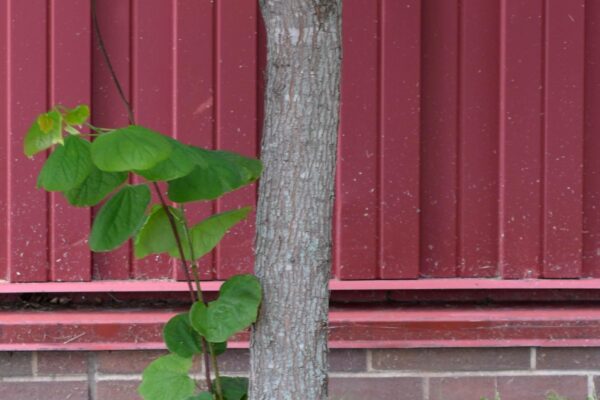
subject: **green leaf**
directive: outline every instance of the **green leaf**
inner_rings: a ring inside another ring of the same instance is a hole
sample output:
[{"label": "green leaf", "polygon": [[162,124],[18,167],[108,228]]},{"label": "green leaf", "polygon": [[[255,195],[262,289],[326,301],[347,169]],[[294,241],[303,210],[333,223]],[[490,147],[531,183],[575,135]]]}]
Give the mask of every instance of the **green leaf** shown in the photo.
[{"label": "green leaf", "polygon": [[78,136],[69,135],[65,140],[64,145],[57,146],[45,163],[39,175],[37,185],[48,191],[65,191],[76,187],[82,183],[91,172],[93,166],[90,154],[90,143]]},{"label": "green leaf", "polygon": [[90,113],[89,107],[86,105],[79,105],[74,108],[67,111],[65,115],[65,120],[68,124],[73,125],[81,125],[86,122],[89,117]]},{"label": "green leaf", "polygon": [[198,394],[198,395],[190,397],[186,400],[214,400],[214,399],[213,395],[209,392],[202,392]]},{"label": "green leaf", "polygon": [[229,152],[204,150],[196,147],[191,147],[198,158],[205,161],[205,165],[197,164],[195,168],[187,175],[169,182],[168,193],[170,200],[177,202],[187,202],[199,200],[213,200],[228,192],[235,190],[256,180],[260,171],[260,161],[234,154]]},{"label": "green leaf", "polygon": [[173,147],[166,137],[149,129],[139,126],[130,126],[125,128],[119,129],[100,135],[92,144],[91,152],[93,161],[99,169],[109,172],[114,172],[140,170],[148,170],[169,157],[173,151]]},{"label": "green leaf", "polygon": [[144,400],[183,400],[192,396],[195,390],[195,383],[188,375],[192,365],[192,358],[183,358],[174,354],[170,354],[159,358],[154,361],[143,371],[142,382],[138,389],[138,391]]},{"label": "green leaf", "polygon": [[263,168],[262,162],[258,159],[246,157],[236,153],[222,150],[218,150],[220,151],[215,151],[215,153],[232,163],[237,165],[241,170],[245,180],[251,182],[259,178],[262,172]]},{"label": "green leaf", "polygon": [[123,172],[118,172],[114,173],[101,171],[97,167],[92,166],[91,172],[80,185],[63,193],[71,205],[79,207],[87,207],[96,205],[110,193],[127,179],[127,173]]},{"label": "green leaf", "polygon": [[[242,377],[231,377],[221,376],[220,380],[222,391],[225,400],[243,400],[247,398],[248,388],[248,378]],[[215,387],[213,384],[213,388]]]},{"label": "green leaf", "polygon": [[[183,357],[191,357],[196,354],[202,353],[202,349],[201,342],[202,338],[191,326],[189,317],[189,313],[182,313],[173,317],[168,321],[163,330],[163,337],[169,351]],[[225,352],[227,347],[227,342],[221,343],[209,343],[215,354],[217,356]]]},{"label": "green leaf", "polygon": [[29,130],[24,140],[24,152],[27,157],[31,157],[36,154],[49,148],[53,145],[59,143],[63,143],[62,132],[62,116],[60,112],[54,110],[44,114],[40,115],[32,125]]},{"label": "green leaf", "polygon": [[[197,259],[210,252],[219,242],[226,233],[230,229],[236,224],[246,218],[252,207],[245,207],[243,208],[229,211],[214,215],[197,224],[190,230],[190,234],[193,245],[195,258]],[[169,252],[172,257],[181,258],[177,248],[174,245]],[[187,260],[191,259],[188,246],[184,246],[184,252]]]},{"label": "green leaf", "polygon": [[[164,253],[168,252],[173,248],[177,248],[176,240],[173,234],[167,213],[161,205],[155,205],[137,235],[134,242],[134,250],[136,258],[142,258],[152,254]],[[169,207],[174,216],[180,239],[184,240],[185,236],[184,227],[179,210]]]},{"label": "green leaf", "polygon": [[190,312],[190,320],[194,329],[211,342],[224,342],[233,335],[248,327],[256,321],[258,310],[262,296],[261,287],[256,277],[252,275],[236,275],[227,280],[221,288],[218,299],[205,306],[202,302],[196,302]]},{"label": "green leaf", "polygon": [[145,185],[139,185],[133,186],[127,185],[104,204],[94,221],[90,237],[90,246],[93,251],[109,251],[118,247],[134,234],[143,221],[145,211],[150,201],[150,189]]},{"label": "green leaf", "polygon": [[196,163],[196,159],[194,153],[188,147],[173,139],[167,138],[171,144],[173,148],[171,155],[166,159],[160,162],[153,167],[147,170],[136,170],[135,173],[144,177],[150,181],[168,181],[188,175],[195,167]]},{"label": "green leaf", "polygon": [[185,358],[189,357],[202,352],[201,343],[202,338],[192,327],[189,321],[189,313],[182,313],[173,317],[168,321],[163,330],[163,337],[169,351]]}]

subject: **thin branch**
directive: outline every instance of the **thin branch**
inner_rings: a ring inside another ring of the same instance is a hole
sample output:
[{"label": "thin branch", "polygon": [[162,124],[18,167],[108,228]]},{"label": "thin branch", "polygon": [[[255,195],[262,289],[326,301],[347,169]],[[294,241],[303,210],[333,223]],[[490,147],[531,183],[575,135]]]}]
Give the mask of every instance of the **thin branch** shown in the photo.
[{"label": "thin branch", "polygon": [[103,56],[105,62],[109,70],[110,74],[119,94],[121,100],[124,104],[127,110],[129,122],[131,125],[135,124],[133,110],[129,101],[128,100],[118,79],[115,71],[109,57],[101,34],[97,16],[96,6],[97,0],[91,0],[93,27],[95,32],[99,48]]}]

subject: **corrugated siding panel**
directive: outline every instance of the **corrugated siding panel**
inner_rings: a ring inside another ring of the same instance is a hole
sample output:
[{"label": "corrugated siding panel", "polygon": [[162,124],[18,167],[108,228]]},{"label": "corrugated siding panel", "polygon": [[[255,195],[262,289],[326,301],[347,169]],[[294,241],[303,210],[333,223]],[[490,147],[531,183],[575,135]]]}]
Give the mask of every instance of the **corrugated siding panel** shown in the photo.
[{"label": "corrugated siding panel", "polygon": [[583,198],[584,202],[583,209],[583,275],[587,277],[600,277],[600,158],[598,154],[600,150],[600,115],[598,111],[600,107],[600,2],[588,1],[586,5],[585,26],[585,67],[584,108],[584,143]]},{"label": "corrugated siding panel", "polygon": [[[112,64],[125,92],[126,96],[130,97],[131,89],[130,63],[131,55],[130,25],[131,19],[131,6],[128,1],[115,0],[98,1],[97,15],[104,42],[111,59]],[[96,44],[95,34],[91,44],[93,50],[92,89],[92,123],[97,126],[105,127],[124,126],[128,124],[127,113],[111,80],[108,69]],[[131,247],[129,243],[110,253],[93,253],[93,279],[129,279],[131,275]],[[96,206],[94,212],[99,211]]]},{"label": "corrugated siding panel", "polygon": [[[233,151],[249,156],[257,156],[257,125],[257,41],[258,9],[256,3],[249,1],[239,2],[216,1],[215,44],[216,48],[215,105],[215,148]],[[252,270],[253,260],[254,214],[249,219],[236,226],[223,240],[216,252],[216,278],[225,279],[232,275]],[[217,201],[217,210],[221,212],[245,206],[255,206],[257,186],[253,185],[225,196]]]},{"label": "corrugated siding panel", "polygon": [[[403,279],[448,277],[569,278],[600,276],[600,118],[597,109],[600,104],[600,6],[595,2],[579,0],[354,0],[344,2],[344,50],[337,200],[335,222],[334,276],[340,279]],[[30,162],[21,153],[21,141],[34,116],[55,103],[91,102],[96,126],[117,126],[127,124],[126,114],[92,38],[88,0],[7,0],[0,8],[2,98],[0,102],[1,135],[0,202],[1,224],[0,277],[14,281],[181,278],[174,263],[162,257],[133,261],[129,245],[109,254],[89,254],[82,234],[89,226],[91,213],[66,207],[62,198],[33,189],[42,158]],[[260,137],[262,38],[256,3],[201,0],[161,1],[101,0],[98,12],[108,50],[127,94],[131,94],[138,122],[193,144],[256,154]],[[218,251],[201,261],[204,279],[220,279],[251,268],[253,220],[233,230]],[[194,221],[214,212],[255,203],[256,189],[251,187],[217,202],[188,206]]]},{"label": "corrugated siding panel", "polygon": [[505,278],[532,278],[540,276],[542,253],[541,218],[543,207],[542,201],[543,179],[542,173],[543,159],[542,153],[543,139],[543,111],[544,95],[543,66],[544,48],[543,44],[544,0],[525,0],[509,1],[503,0],[501,5],[500,98],[500,233],[499,241],[500,256],[500,273]]},{"label": "corrugated siding panel", "polygon": [[460,69],[458,78],[459,96],[458,102],[459,108],[458,120],[459,134],[457,151],[458,155],[458,237],[459,245],[457,251],[458,277],[492,277],[498,273],[498,169],[499,77],[498,55],[499,49],[499,1],[463,0],[460,12],[460,36],[459,61]]},{"label": "corrugated siding panel", "polygon": [[[49,79],[48,98],[50,104],[89,104],[91,99],[91,59],[89,46],[91,38],[90,1],[84,0],[68,1],[52,0],[49,9]],[[89,281],[91,277],[91,255],[82,232],[89,231],[91,224],[91,210],[70,207],[61,194],[51,193],[49,197],[49,251],[50,268],[49,279],[53,281]],[[76,20],[81,20],[81,24],[71,24]]]},{"label": "corrugated siding panel", "polygon": [[[214,75],[216,60],[214,49],[215,3],[211,1],[183,0],[176,3],[176,16],[174,49],[175,53],[175,61],[174,124],[174,131],[178,139],[186,143],[193,143],[202,147],[211,148],[215,145],[213,134],[215,128],[214,107],[215,98],[214,89]],[[189,216],[195,220],[200,220],[209,216],[213,211],[213,205],[210,201],[185,206]],[[211,279],[215,277],[213,254],[208,254],[200,260],[199,266],[202,279]],[[183,280],[184,276],[180,268],[175,268],[175,276]]]},{"label": "corrugated siding panel", "polygon": [[419,209],[420,189],[419,185],[420,135],[420,62],[421,40],[421,5],[419,0],[384,0],[381,5],[382,18],[381,22],[380,107],[379,114],[381,121],[379,147],[379,230],[380,236],[379,259],[379,278],[386,279],[416,278],[419,274]]},{"label": "corrugated siding panel", "polygon": [[420,271],[422,276],[438,278],[456,276],[458,239],[457,234],[457,180],[458,108],[458,89],[459,13],[458,0],[435,0],[423,2],[422,22],[428,25],[423,27],[422,47],[421,104],[421,215]]},{"label": "corrugated siding panel", "polygon": [[585,0],[572,0],[565,2],[547,1],[545,9],[545,65],[544,155],[545,159],[544,180],[544,243],[543,276],[549,278],[580,277],[582,270],[582,223],[583,201],[582,197],[583,171],[583,134],[584,100]]},{"label": "corrugated siding panel", "polygon": [[48,60],[47,37],[49,33],[48,6],[45,0],[34,0],[30,2],[15,0],[9,0],[3,3],[7,10],[7,52],[3,55],[8,71],[5,84],[7,89],[8,103],[7,119],[3,128],[3,140],[7,141],[6,148],[6,173],[8,177],[5,194],[6,207],[2,222],[8,224],[7,234],[4,240],[7,244],[6,265],[7,278],[15,282],[47,280],[49,271],[48,228],[49,199],[47,194],[35,188],[36,173],[44,162],[43,157],[37,157],[35,161],[28,160],[24,155],[22,149],[22,139],[36,114],[46,111],[48,104],[48,75],[47,64]]},{"label": "corrugated siding panel", "polygon": [[367,0],[345,2],[343,10],[343,51],[345,60],[354,59],[352,63],[345,62],[342,70],[341,115],[338,157],[337,202],[335,275],[342,279],[375,279],[377,274],[379,234],[378,229],[378,172],[379,90],[379,23],[380,15],[378,2]]},{"label": "corrugated siding panel", "polygon": [[[173,22],[173,4],[161,0],[133,0],[131,11],[131,72],[132,76],[131,89],[132,94],[131,98],[135,116],[135,122],[160,132],[172,135],[173,105]],[[154,255],[141,260],[131,259],[131,276],[135,278],[168,278],[173,274],[167,255]],[[153,192],[153,203],[159,203],[157,195]]]}]

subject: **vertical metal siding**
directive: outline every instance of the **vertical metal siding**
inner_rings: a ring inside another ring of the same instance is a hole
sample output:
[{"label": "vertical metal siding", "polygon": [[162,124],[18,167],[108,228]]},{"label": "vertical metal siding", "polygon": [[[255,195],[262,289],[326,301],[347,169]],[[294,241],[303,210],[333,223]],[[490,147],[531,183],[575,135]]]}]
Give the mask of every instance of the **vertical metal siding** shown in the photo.
[{"label": "vertical metal siding", "polygon": [[[344,50],[337,200],[335,223],[334,275],[340,279],[404,279],[452,277],[553,278],[600,277],[600,63],[600,5],[592,0],[345,0],[344,5]],[[162,256],[133,261],[130,245],[107,254],[90,254],[84,241],[93,213],[68,207],[60,195],[49,195],[33,187],[43,156],[29,161],[21,153],[21,140],[34,116],[56,103],[91,102],[95,125],[116,127],[127,123],[126,116],[92,36],[88,0],[7,0],[0,5],[1,92],[0,191],[0,278],[19,281],[181,278],[173,263]],[[260,137],[261,85],[264,45],[256,3],[201,0],[100,0],[99,17],[107,47],[126,92],[132,98],[138,122],[195,145],[256,154]],[[203,279],[222,279],[252,267],[253,220],[235,229],[215,253],[202,260]],[[214,202],[187,206],[195,220],[218,211],[255,203],[256,190],[253,186]]]}]

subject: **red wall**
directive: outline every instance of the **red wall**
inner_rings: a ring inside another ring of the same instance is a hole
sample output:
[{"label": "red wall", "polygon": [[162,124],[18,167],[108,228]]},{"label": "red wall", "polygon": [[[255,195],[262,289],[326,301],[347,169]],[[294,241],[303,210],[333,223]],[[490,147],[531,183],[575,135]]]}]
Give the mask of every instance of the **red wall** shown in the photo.
[{"label": "red wall", "polygon": [[[344,51],[334,265],[335,276],[341,279],[387,279],[447,277],[561,278],[600,277],[600,133],[600,2],[579,0],[345,0],[344,5]],[[91,34],[89,0],[6,0],[0,4],[0,163],[0,276],[12,281],[50,281],[178,277],[166,258],[132,259],[128,245],[110,254],[90,254],[85,240],[92,216],[89,211],[68,207],[63,199],[34,188],[42,156],[31,162],[22,155],[22,138],[35,115],[55,104],[91,103],[95,125],[112,127],[126,124],[126,116]],[[257,154],[261,110],[261,65],[264,58],[256,5],[252,1],[202,0],[101,0],[98,12],[107,47],[119,76],[132,99],[138,122],[196,145]],[[233,231],[215,253],[203,261],[204,278],[217,279],[251,268],[253,225],[249,223]],[[256,189],[250,188],[212,204],[189,206],[195,218],[202,218],[215,211],[253,203]]]}]

